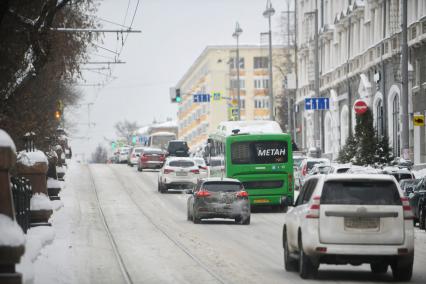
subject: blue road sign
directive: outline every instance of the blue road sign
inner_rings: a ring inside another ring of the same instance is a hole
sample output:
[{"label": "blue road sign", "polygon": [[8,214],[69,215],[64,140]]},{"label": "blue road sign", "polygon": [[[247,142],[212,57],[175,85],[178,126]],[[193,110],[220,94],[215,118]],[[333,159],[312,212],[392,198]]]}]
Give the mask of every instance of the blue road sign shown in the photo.
[{"label": "blue road sign", "polygon": [[305,110],[329,110],[329,98],[305,98]]},{"label": "blue road sign", "polygon": [[210,94],[194,94],[193,97],[193,102],[195,103],[199,103],[210,102]]}]

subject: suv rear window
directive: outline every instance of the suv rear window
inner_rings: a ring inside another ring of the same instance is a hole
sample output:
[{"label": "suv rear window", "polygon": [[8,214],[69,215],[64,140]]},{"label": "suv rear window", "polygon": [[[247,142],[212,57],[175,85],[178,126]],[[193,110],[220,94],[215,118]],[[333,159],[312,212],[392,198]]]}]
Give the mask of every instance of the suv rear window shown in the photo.
[{"label": "suv rear window", "polygon": [[214,192],[236,192],[241,190],[242,189],[242,185],[240,183],[232,182],[207,182],[203,184],[203,188],[209,191]]},{"label": "suv rear window", "polygon": [[176,161],[171,161],[169,164],[169,166],[174,167],[193,167],[195,165],[194,162],[190,161],[180,160]]},{"label": "suv rear window", "polygon": [[373,180],[354,180],[350,181],[328,181],[324,183],[320,204],[333,204],[364,205],[402,205],[399,193],[396,185],[393,181]]}]

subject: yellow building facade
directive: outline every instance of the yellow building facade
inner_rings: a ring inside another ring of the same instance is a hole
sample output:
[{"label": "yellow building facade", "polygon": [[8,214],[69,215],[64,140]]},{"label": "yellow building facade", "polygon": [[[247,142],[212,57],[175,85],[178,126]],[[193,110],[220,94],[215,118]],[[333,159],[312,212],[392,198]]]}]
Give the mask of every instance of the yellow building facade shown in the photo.
[{"label": "yellow building facade", "polygon": [[[175,87],[180,90],[182,100],[179,104],[177,119],[179,130],[179,139],[186,140],[192,149],[202,146],[206,141],[209,133],[213,132],[221,121],[232,120],[231,111],[237,107],[237,84],[236,51],[235,46],[208,46],[195,61]],[[239,47],[240,59],[240,82],[241,120],[269,120],[269,103],[268,90],[269,84],[268,61],[268,48],[264,46],[254,46],[244,45]],[[273,46],[273,82],[274,104],[276,109],[283,95],[283,81],[284,75],[283,68],[288,50],[282,46]],[[211,94],[210,102],[194,102],[194,95]],[[220,93],[220,100],[213,99],[213,93]]]}]

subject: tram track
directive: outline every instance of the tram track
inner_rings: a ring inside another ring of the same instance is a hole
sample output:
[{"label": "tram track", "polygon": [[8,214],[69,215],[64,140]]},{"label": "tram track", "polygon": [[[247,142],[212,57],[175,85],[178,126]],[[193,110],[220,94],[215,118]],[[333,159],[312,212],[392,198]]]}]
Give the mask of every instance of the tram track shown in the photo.
[{"label": "tram track", "polygon": [[90,181],[92,185],[93,190],[95,194],[96,201],[98,210],[106,233],[109,241],[113,250],[113,252],[115,256],[120,269],[120,271],[126,284],[132,284],[134,283],[128,271],[124,262],[121,254],[119,250],[116,242],[109,227],[99,199],[98,193],[95,181],[91,170],[90,165],[87,165],[88,171],[90,177]]},{"label": "tram track", "polygon": [[152,225],[185,254],[196,263],[213,278],[220,283],[223,284],[228,283],[216,273],[210,269],[206,264],[202,262],[202,260],[193,254],[191,252],[184,244],[175,238],[168,232],[163,228],[156,222],[154,221],[152,217],[147,214],[143,208],[135,201],[132,194],[125,183],[122,178],[115,170],[116,169],[111,168],[114,175],[123,187],[126,192],[138,210]]}]

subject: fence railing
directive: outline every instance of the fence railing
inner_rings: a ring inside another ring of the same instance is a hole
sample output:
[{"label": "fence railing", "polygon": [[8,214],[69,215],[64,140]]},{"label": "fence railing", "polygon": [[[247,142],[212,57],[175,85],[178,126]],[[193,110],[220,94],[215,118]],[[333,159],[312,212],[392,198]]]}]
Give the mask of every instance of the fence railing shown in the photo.
[{"label": "fence railing", "polygon": [[18,223],[21,227],[25,234],[30,226],[30,202],[32,195],[32,191],[30,182],[28,179],[21,177],[11,177],[12,188],[12,192],[14,203],[17,224]]}]

